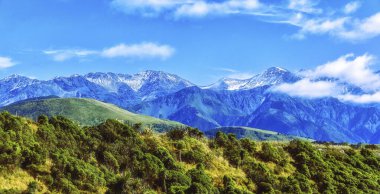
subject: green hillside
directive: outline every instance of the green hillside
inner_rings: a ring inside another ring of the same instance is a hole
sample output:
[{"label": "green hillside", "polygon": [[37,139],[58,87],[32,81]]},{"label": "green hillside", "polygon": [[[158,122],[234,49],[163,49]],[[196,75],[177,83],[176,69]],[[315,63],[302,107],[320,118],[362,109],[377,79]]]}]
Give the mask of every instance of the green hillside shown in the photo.
[{"label": "green hillside", "polygon": [[289,141],[295,139],[306,139],[295,136],[287,135],[278,133],[273,131],[259,129],[247,127],[232,126],[234,127],[223,127],[212,129],[204,132],[209,137],[215,137],[216,133],[220,131],[227,134],[233,133],[239,139],[244,138],[248,138],[253,140],[262,141]]},{"label": "green hillside", "polygon": [[2,108],[0,110],[5,110],[13,114],[27,117],[35,120],[38,116],[43,114],[49,116],[61,115],[79,123],[79,124],[88,126],[92,125],[96,125],[101,123],[108,119],[114,119],[132,124],[139,123],[143,123],[146,127],[150,127],[157,131],[163,131],[177,127],[184,127],[184,125],[180,123],[172,121],[159,119],[153,117],[131,113],[114,105],[91,99],[81,98],[46,98],[44,99],[37,99],[18,102]]},{"label": "green hillside", "polygon": [[287,142],[263,142],[246,139],[237,139],[235,135],[218,132],[214,139],[206,139],[199,130],[191,128],[175,129],[165,133],[153,133],[139,130],[133,126],[124,124],[114,120],[108,120],[98,125],[83,127],[61,116],[52,117],[40,116],[36,122],[4,112],[0,116],[0,193],[136,193],[152,194],[156,193],[183,194],[232,194],[275,193],[380,193],[380,149],[375,145],[358,146],[321,144],[316,144],[298,139]]}]

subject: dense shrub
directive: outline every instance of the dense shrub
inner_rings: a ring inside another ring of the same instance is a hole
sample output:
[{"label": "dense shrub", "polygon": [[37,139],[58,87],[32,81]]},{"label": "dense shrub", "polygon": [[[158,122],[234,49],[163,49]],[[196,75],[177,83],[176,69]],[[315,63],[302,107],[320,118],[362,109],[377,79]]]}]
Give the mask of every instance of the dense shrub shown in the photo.
[{"label": "dense shrub", "polygon": [[300,140],[294,140],[288,143],[257,142],[247,139],[237,139],[235,135],[218,132],[215,138],[210,140],[204,138],[203,133],[196,128],[173,129],[164,135],[152,133],[148,135],[141,133],[141,125],[126,125],[115,120],[108,120],[97,126],[83,127],[63,117],[57,116],[53,117],[39,116],[36,123],[4,112],[0,114],[0,173],[12,172],[16,169],[22,169],[40,181],[27,183],[29,188],[24,191],[0,189],[0,193],[29,193],[40,192],[38,184],[43,183],[51,192],[72,193],[93,193],[107,187],[107,193],[177,193],[221,193],[226,194],[239,193],[380,193],[380,150],[376,145],[336,146],[332,144],[316,144]]}]

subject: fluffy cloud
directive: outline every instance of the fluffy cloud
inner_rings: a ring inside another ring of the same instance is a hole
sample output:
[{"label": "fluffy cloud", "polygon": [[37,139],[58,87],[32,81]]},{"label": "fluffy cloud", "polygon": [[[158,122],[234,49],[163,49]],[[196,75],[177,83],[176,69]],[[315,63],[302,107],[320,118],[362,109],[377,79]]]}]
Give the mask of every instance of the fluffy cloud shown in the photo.
[{"label": "fluffy cloud", "polygon": [[345,5],[343,9],[343,12],[346,14],[350,14],[355,12],[360,8],[361,4],[361,3],[357,1],[352,1],[354,2],[350,2]]},{"label": "fluffy cloud", "polygon": [[[344,101],[358,103],[376,103],[380,102],[380,75],[374,72],[370,67],[374,60],[373,56],[366,54],[359,56],[354,56],[353,54],[349,54],[327,63],[319,66],[311,70],[303,71],[301,74],[304,78],[298,82],[282,84],[273,88],[272,91],[286,93],[292,96],[306,97],[309,98],[330,97],[334,97]],[[353,86],[362,88],[364,93],[361,95],[348,93],[344,88],[346,86]],[[333,80],[331,81],[323,81],[325,80]]]},{"label": "fluffy cloud", "polygon": [[332,96],[336,94],[337,87],[335,83],[331,82],[323,81],[319,81],[315,82],[310,80],[306,78],[291,84],[285,83],[273,88],[272,91],[277,92],[281,92],[286,93],[292,96],[295,96],[311,98],[316,98]]},{"label": "fluffy cloud", "polygon": [[15,61],[14,63],[11,58],[5,57],[0,57],[0,69],[3,69],[11,67],[15,65]]},{"label": "fluffy cloud", "polygon": [[158,58],[165,59],[172,56],[176,50],[168,45],[163,45],[152,43],[142,43],[138,44],[133,44],[129,45],[125,44],[121,44],[108,48],[99,51],[95,50],[66,49],[58,50],[46,50],[42,52],[45,54],[53,57],[53,60],[60,62],[74,58],[81,58],[92,55],[104,57],[109,58],[121,57],[130,58]]},{"label": "fluffy cloud", "polygon": [[328,34],[332,36],[337,37],[341,39],[355,42],[373,38],[380,35],[380,12],[373,15],[363,19],[357,19],[345,16],[333,18],[327,17],[321,17],[311,18],[299,13],[295,14],[286,21],[282,21],[282,23],[287,23],[296,26],[300,28],[299,32],[294,35],[294,37],[303,39],[307,34],[320,34],[318,35]]},{"label": "fluffy cloud", "polygon": [[142,44],[138,44],[128,45],[122,44],[103,50],[101,54],[102,56],[111,58],[114,57],[132,57],[147,58],[145,57],[154,58],[160,58],[165,59],[172,56],[174,54],[175,50],[171,46],[167,45],[160,45],[152,43],[140,43]]},{"label": "fluffy cloud", "polygon": [[347,55],[343,56],[334,61],[326,63],[326,64],[319,66],[314,70],[309,71],[306,73],[308,77],[316,78],[321,77],[328,77],[338,79],[344,82],[346,82],[370,91],[376,90],[380,88],[380,76],[374,73],[370,68],[374,60],[373,56],[366,54],[355,57],[352,53]]}]

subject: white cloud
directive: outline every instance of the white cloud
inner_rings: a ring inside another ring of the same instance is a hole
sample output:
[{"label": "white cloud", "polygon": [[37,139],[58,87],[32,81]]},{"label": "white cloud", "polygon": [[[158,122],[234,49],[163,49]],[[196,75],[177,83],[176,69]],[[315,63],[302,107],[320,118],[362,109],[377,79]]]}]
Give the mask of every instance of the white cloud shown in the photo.
[{"label": "white cloud", "polygon": [[44,54],[52,56],[55,61],[57,61],[61,62],[72,58],[81,57],[85,57],[85,56],[97,54],[97,51],[87,50],[80,50],[70,49],[66,49],[64,50],[47,50],[43,51]]},{"label": "white cloud", "polygon": [[366,54],[356,57],[352,54],[348,54],[339,58],[336,60],[317,67],[315,70],[308,71],[307,76],[312,78],[325,77],[335,78],[362,88],[366,90],[372,91],[376,90],[380,88],[380,76],[374,73],[370,68],[374,60],[373,56]]},{"label": "white cloud", "polygon": [[178,18],[179,17],[200,17],[208,15],[218,15],[233,14],[251,12],[257,9],[260,5],[259,0],[230,0],[218,1],[196,0],[113,0],[111,4],[115,7],[127,13],[134,13],[138,12],[144,16],[156,16],[166,11]]},{"label": "white cloud", "polygon": [[258,0],[222,0],[218,1],[208,0],[113,0],[111,4],[116,8],[130,14],[139,14],[145,16],[164,16],[171,19],[190,18],[203,18],[209,16],[239,15],[249,15],[258,19],[264,22],[279,23],[283,23],[296,26],[300,29],[292,36],[298,39],[302,39],[309,35],[327,35],[338,38],[342,40],[354,42],[366,40],[380,35],[380,11],[372,16],[362,17],[358,17],[353,15],[361,6],[361,1],[352,1],[346,4],[343,8],[330,9],[325,9],[319,4],[320,0],[288,0],[285,4],[280,1],[268,2],[263,3]]},{"label": "white cloud", "polygon": [[284,23],[298,27],[299,31],[293,35],[294,38],[301,39],[305,38],[308,35],[329,35],[347,41],[356,42],[365,40],[376,37],[380,35],[380,11],[374,14],[363,18],[359,18],[347,15],[353,13],[359,9],[362,4],[358,1],[353,1],[345,5],[343,12],[335,11],[330,12],[316,11],[312,9],[316,4],[312,4],[311,1],[305,0],[290,0],[288,8],[290,9],[297,10],[294,12],[290,11],[278,12],[278,18],[269,22],[280,23]]},{"label": "white cloud", "polygon": [[168,45],[160,45],[152,43],[142,43],[140,44],[136,44],[130,45],[122,44],[109,48],[103,50],[101,54],[102,56],[111,58],[114,57],[125,57],[154,58],[160,58],[165,59],[172,56],[174,54],[175,50],[175,49]]},{"label": "white cloud", "polygon": [[175,14],[177,17],[184,16],[196,16],[198,17],[207,15],[213,9],[211,5],[207,4],[208,3],[201,1],[203,2],[196,2],[192,4],[187,4],[183,5],[176,10]]},{"label": "white cloud", "polygon": [[347,23],[349,29],[348,30],[344,30],[336,34],[338,36],[344,39],[355,41],[357,41],[369,39],[380,35],[380,12],[377,13],[367,18],[365,18],[361,20],[353,20]]},{"label": "white cloud", "polygon": [[[276,86],[271,90],[274,92],[279,92],[286,93],[292,96],[296,96],[309,98],[332,97],[336,98],[342,101],[357,103],[380,103],[380,75],[374,72],[370,67],[374,61],[374,56],[366,54],[359,56],[354,56],[352,53],[341,57],[335,60],[319,66],[314,69],[302,71],[300,74],[303,78],[303,79],[294,83],[287,83]],[[353,94],[346,90],[347,88],[352,86],[361,88],[365,94]],[[330,81],[324,81],[326,80],[332,80]]]},{"label": "white cloud", "polygon": [[219,3],[213,2],[209,3],[204,1],[200,1],[189,4],[184,4],[176,9],[175,14],[176,17],[202,17],[208,15],[220,15],[231,14],[248,13],[255,12],[260,6],[259,0],[228,0],[230,1],[218,2]]},{"label": "white cloud", "polygon": [[306,21],[303,27],[302,26],[302,31],[314,33],[324,33],[338,31],[342,30],[343,28],[344,23],[347,21],[347,18],[337,18],[339,19],[332,20],[326,19],[328,20],[310,20]]},{"label": "white cloud", "polygon": [[317,0],[289,0],[289,3],[288,8],[294,10],[301,11],[299,12],[312,13],[321,13],[322,11],[322,9],[315,8],[315,6],[320,2]]},{"label": "white cloud", "polygon": [[329,16],[323,17],[319,17],[311,18],[304,15],[300,13],[295,14],[284,21],[280,21],[280,23],[287,23],[298,27],[301,29],[293,37],[301,39],[310,34],[316,34],[320,35],[327,34],[341,39],[350,41],[355,42],[373,38],[380,35],[380,12],[377,13],[364,19],[359,19],[346,16],[334,17]]},{"label": "white cloud", "polygon": [[15,65],[15,63],[11,58],[5,57],[0,57],[0,69],[5,69],[11,67]]},{"label": "white cloud", "polygon": [[360,8],[361,4],[359,1],[353,1],[348,3],[344,6],[343,11],[346,14],[350,14],[355,12]]},{"label": "white cloud", "polygon": [[100,51],[95,50],[75,49],[48,50],[43,51],[44,54],[48,55],[53,57],[53,60],[60,62],[68,60],[73,58],[77,58],[86,57],[92,55],[110,58],[118,57],[133,58],[158,58],[165,59],[172,56],[176,50],[168,45],[162,45],[146,42],[148,43],[133,44],[129,45],[125,44],[121,44],[108,48],[106,48]]},{"label": "white cloud", "polygon": [[297,14],[290,19],[289,23],[290,23],[297,26],[301,28],[298,33],[295,34],[294,37],[299,39],[303,39],[304,38],[306,34],[324,34],[328,33],[333,35],[339,33],[344,30],[344,26],[348,18],[344,17],[343,18],[331,19],[306,19],[302,16],[304,15]]},{"label": "white cloud", "polygon": [[292,96],[295,96],[311,98],[318,98],[331,96],[335,95],[338,87],[335,83],[324,81],[319,81],[315,82],[308,79],[302,79],[302,80],[289,84],[287,83],[276,86],[272,89],[272,91],[286,93]]},{"label": "white cloud", "polygon": [[339,95],[338,98],[343,101],[346,101],[351,102],[364,104],[369,103],[380,103],[380,92],[374,92],[376,93],[369,94],[357,95],[347,94],[343,95]]}]

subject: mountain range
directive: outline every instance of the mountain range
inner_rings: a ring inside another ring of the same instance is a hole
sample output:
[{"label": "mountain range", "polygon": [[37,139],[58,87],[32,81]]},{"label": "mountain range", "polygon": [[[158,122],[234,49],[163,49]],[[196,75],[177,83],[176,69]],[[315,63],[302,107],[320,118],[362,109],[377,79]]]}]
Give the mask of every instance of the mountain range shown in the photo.
[{"label": "mountain range", "polygon": [[[283,83],[294,83],[302,78],[299,74],[277,67],[272,67],[261,73],[256,75],[249,79],[238,79],[224,78],[213,84],[206,86],[198,86],[176,75],[158,71],[146,71],[132,75],[109,73],[91,73],[84,75],[75,75],[68,77],[57,77],[51,80],[40,80],[14,75],[0,80],[0,107],[25,99],[52,95],[67,98],[91,98],[105,102],[111,103],[133,112],[176,121],[205,130],[226,126],[244,126],[270,130],[284,134],[300,136],[323,141],[346,142],[380,143],[380,108],[376,105],[361,105],[343,102],[331,97],[313,99],[294,97],[281,93],[274,93],[270,88]],[[360,93],[361,89],[346,84],[344,89]]]},{"label": "mountain range", "polygon": [[0,106],[4,106],[20,100],[44,96],[50,96],[88,98],[92,98],[106,102],[112,103],[122,107],[126,107],[140,102],[169,94],[190,86],[195,85],[175,75],[157,71],[145,71],[140,73],[132,75],[125,74],[105,73],[91,73],[84,75],[74,75],[67,77],[59,77],[49,80],[39,80],[17,75],[12,75],[0,80],[1,85],[0,92]]}]

